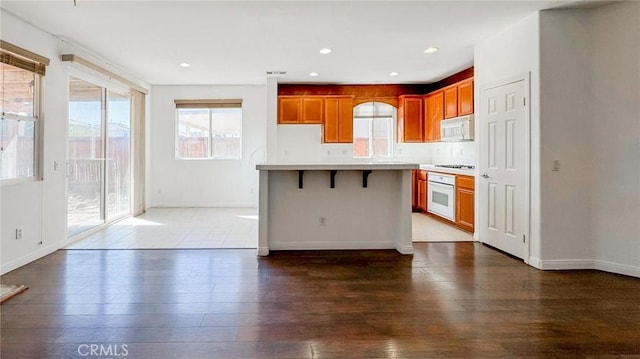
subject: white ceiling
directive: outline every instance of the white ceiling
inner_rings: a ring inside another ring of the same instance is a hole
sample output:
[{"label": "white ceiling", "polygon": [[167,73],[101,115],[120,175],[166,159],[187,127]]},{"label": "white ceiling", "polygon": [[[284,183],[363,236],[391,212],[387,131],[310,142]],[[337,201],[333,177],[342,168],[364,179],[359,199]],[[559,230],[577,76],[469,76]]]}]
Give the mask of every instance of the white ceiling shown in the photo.
[{"label": "white ceiling", "polygon": [[[225,1],[109,1],[79,0],[51,1],[4,1],[0,3],[3,9],[59,37],[88,50],[129,75],[151,84],[258,84],[266,82],[266,71],[287,71],[278,82],[371,84],[376,83],[426,83],[433,82],[473,65],[473,48],[475,43],[538,10],[566,4],[571,1],[339,1]],[[441,50],[431,55],[424,54],[423,49],[435,45]],[[319,50],[325,46],[334,50],[331,55],[320,55]],[[190,69],[178,67],[181,62],[191,63]],[[319,77],[308,77],[311,71],[320,73]],[[399,72],[399,76],[389,77],[388,72]]]}]

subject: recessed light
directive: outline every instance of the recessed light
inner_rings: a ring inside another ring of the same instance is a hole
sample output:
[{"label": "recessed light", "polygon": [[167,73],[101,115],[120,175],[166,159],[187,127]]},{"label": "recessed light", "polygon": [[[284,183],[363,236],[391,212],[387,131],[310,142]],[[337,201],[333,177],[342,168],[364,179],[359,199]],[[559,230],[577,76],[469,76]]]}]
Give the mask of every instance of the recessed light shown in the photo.
[{"label": "recessed light", "polygon": [[319,73],[316,72],[312,72],[308,74],[310,75],[308,76],[315,77],[319,76]]},{"label": "recessed light", "polygon": [[436,47],[430,47],[426,49],[425,48],[424,53],[429,54],[437,52],[440,49]]},{"label": "recessed light", "polygon": [[332,52],[332,49],[328,48],[324,48],[319,51],[319,53],[324,55],[329,54]]},{"label": "recessed light", "polygon": [[397,72],[391,72],[387,75],[390,76],[397,76],[400,74]]},{"label": "recessed light", "polygon": [[191,66],[189,63],[183,62],[184,63],[180,63],[179,66],[185,68],[187,68]]}]

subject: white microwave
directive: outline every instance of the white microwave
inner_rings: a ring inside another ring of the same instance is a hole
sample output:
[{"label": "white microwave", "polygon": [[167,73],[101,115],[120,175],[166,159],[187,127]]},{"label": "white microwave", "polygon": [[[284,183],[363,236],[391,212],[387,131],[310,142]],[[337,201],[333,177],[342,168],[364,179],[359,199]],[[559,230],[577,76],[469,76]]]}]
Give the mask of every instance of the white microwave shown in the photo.
[{"label": "white microwave", "polygon": [[472,141],[474,138],[474,118],[472,114],[463,116],[442,120],[440,125],[441,131],[441,141],[445,142],[460,141]]}]

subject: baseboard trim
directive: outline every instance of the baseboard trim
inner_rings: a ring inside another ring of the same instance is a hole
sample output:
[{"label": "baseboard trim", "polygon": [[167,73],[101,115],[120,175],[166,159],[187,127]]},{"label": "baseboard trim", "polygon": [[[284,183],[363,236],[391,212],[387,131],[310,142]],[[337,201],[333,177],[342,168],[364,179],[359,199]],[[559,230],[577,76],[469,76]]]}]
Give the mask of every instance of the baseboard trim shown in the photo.
[{"label": "baseboard trim", "polygon": [[203,203],[164,203],[152,204],[148,208],[257,208],[257,203],[239,202],[207,202]]},{"label": "baseboard trim", "polygon": [[540,260],[539,258],[531,257],[530,255],[529,259],[528,264],[533,267],[537,269],[542,269],[540,264]]},{"label": "baseboard trim", "polygon": [[292,242],[270,243],[269,246],[269,250],[357,250],[380,249],[396,249],[397,247],[396,243],[392,242],[359,242],[338,241],[334,242]]},{"label": "baseboard trim", "polygon": [[544,270],[576,270],[591,269],[595,269],[595,265],[593,260],[579,259],[567,259],[565,260],[538,260],[539,266],[538,268]]},{"label": "baseboard trim", "polygon": [[0,267],[0,275],[3,275],[18,268],[28,264],[34,261],[52,253],[62,248],[66,245],[66,241],[60,241],[53,244],[39,249],[35,251],[16,259],[4,264]]},{"label": "baseboard trim", "polygon": [[595,269],[608,272],[630,276],[636,277],[640,277],[640,267],[630,266],[606,261],[596,260],[595,263]]},{"label": "baseboard trim", "polygon": [[640,277],[640,267],[625,265],[606,261],[596,260],[577,259],[567,260],[541,260],[534,257],[529,257],[529,265],[542,270],[578,270],[593,269],[618,274],[636,277]]}]

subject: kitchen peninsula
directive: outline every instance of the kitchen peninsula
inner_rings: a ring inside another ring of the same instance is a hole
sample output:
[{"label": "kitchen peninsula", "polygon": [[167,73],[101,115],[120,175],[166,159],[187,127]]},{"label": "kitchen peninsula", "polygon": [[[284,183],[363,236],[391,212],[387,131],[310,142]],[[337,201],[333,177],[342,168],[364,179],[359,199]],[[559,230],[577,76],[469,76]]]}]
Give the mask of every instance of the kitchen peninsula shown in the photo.
[{"label": "kitchen peninsula", "polygon": [[413,254],[411,215],[411,170],[419,168],[419,164],[394,162],[316,163],[286,163],[263,163],[256,166],[259,171],[259,230],[258,255],[267,256],[270,250],[301,250],[394,249],[403,254]]}]

